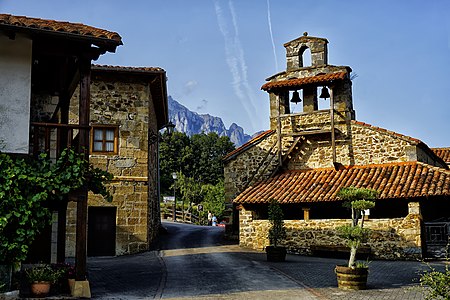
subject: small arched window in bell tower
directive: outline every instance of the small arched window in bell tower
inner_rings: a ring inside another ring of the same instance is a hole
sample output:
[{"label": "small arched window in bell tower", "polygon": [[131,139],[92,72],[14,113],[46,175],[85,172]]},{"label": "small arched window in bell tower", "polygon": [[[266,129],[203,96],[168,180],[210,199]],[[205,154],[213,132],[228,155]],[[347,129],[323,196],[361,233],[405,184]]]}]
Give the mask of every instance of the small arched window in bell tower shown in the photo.
[{"label": "small arched window in bell tower", "polygon": [[300,67],[308,67],[312,66],[311,52],[309,48],[309,47],[304,46],[300,49],[299,54],[299,63]]}]

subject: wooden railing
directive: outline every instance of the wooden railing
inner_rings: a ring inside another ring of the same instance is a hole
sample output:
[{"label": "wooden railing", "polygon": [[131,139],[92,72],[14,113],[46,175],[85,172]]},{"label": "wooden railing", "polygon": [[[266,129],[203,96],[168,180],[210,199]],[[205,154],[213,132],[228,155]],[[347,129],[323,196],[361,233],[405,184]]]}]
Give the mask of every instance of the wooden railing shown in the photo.
[{"label": "wooden railing", "polygon": [[[199,216],[185,211],[184,213],[181,211],[177,210],[176,213],[176,221],[179,222],[194,224],[200,224],[199,220]],[[173,213],[171,212],[169,213],[161,213],[161,218],[163,219],[172,220],[173,222]]]},{"label": "wooden railing", "polygon": [[63,149],[69,147],[78,147],[77,135],[81,132],[90,130],[90,126],[77,125],[73,124],[45,123],[32,122],[31,125],[31,130],[32,154],[35,155],[44,152],[48,153],[51,158],[58,158]]}]

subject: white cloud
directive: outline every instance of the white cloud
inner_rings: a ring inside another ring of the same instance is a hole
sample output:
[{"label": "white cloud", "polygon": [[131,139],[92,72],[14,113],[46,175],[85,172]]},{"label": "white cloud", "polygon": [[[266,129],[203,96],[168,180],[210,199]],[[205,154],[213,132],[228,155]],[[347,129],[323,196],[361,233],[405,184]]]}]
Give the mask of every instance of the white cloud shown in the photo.
[{"label": "white cloud", "polygon": [[198,86],[198,82],[194,80],[189,80],[191,81],[186,82],[183,88],[183,91],[184,95],[188,95],[192,93],[194,89]]},{"label": "white cloud", "polygon": [[255,95],[249,84],[247,76],[247,67],[245,59],[244,51],[240,42],[238,26],[236,15],[233,3],[231,0],[228,3],[228,9],[226,12],[221,6],[219,0],[215,0],[215,10],[220,31],[225,40],[225,53],[226,59],[232,78],[232,86],[236,95],[243,105],[248,118],[252,124],[253,130],[257,127],[255,121],[256,123],[257,118],[255,106]]}]

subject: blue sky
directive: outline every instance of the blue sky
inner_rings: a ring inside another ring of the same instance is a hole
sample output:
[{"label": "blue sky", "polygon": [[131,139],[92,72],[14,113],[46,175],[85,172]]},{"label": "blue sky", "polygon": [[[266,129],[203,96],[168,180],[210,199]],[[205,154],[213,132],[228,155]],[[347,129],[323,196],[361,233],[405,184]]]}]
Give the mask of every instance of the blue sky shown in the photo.
[{"label": "blue sky", "polygon": [[82,23],[117,32],[122,36],[124,45],[119,47],[116,53],[104,55],[95,63],[126,66],[160,66],[168,72],[168,93],[191,110],[222,117],[227,127],[234,122],[242,126],[248,134],[269,128],[269,96],[259,89],[267,77],[285,69],[285,52],[283,44],[300,36],[306,31],[312,36],[328,38],[329,64],[350,66],[357,75],[353,82],[353,100],[358,120],[420,139],[431,147],[450,146],[450,0],[421,1],[411,0],[350,1],[288,0],[120,0],[0,0],[0,12],[12,14]]}]

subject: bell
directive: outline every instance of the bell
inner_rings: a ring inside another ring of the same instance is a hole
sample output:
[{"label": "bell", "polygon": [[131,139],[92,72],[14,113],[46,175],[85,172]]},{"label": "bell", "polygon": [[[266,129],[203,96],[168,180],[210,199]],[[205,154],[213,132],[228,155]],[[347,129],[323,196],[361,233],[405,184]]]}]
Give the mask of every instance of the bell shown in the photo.
[{"label": "bell", "polygon": [[293,94],[292,99],[289,101],[296,104],[302,101],[299,96],[299,92],[298,91],[294,91]]},{"label": "bell", "polygon": [[320,98],[327,99],[325,98],[330,98],[330,95],[327,87],[325,86],[324,86],[321,91],[321,93],[319,97]]}]

